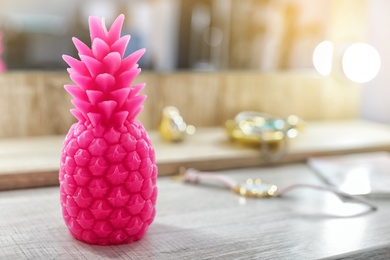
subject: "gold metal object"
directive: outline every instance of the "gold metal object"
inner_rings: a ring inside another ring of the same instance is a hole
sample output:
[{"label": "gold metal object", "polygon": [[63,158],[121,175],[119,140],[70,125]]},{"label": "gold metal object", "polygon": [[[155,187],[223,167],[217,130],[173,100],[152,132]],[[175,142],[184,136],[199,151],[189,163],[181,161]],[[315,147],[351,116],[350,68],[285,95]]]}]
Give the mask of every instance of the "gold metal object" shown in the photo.
[{"label": "gold metal object", "polygon": [[[245,144],[250,144],[259,145],[263,142],[266,142],[270,144],[274,143],[278,143],[286,137],[292,138],[297,136],[298,132],[304,128],[305,123],[298,117],[294,115],[289,115],[286,119],[272,116],[267,114],[249,111],[240,112],[233,120],[226,121],[225,126],[229,137],[233,140]],[[262,134],[262,138],[258,137],[260,132]]]},{"label": "gold metal object", "polygon": [[305,124],[301,119],[294,115],[284,118],[275,117],[268,114],[261,113],[250,111],[245,111],[236,115],[235,119],[226,121],[225,126],[227,133],[231,140],[243,144],[248,145],[261,146],[261,148],[266,160],[271,161],[275,161],[281,158],[287,149],[288,139],[291,138],[296,137],[299,131],[303,129]]},{"label": "gold metal object", "polygon": [[165,141],[174,142],[180,142],[184,140],[187,135],[191,135],[195,133],[195,127],[191,125],[187,125],[184,120],[180,114],[179,110],[175,107],[171,106],[168,106],[163,109],[162,118],[158,129],[161,136]]},{"label": "gold metal object", "polygon": [[233,188],[234,191],[242,196],[249,197],[262,198],[269,197],[273,197],[277,196],[277,186],[272,184],[262,182],[260,179],[247,179],[247,180],[244,184],[238,185]]}]

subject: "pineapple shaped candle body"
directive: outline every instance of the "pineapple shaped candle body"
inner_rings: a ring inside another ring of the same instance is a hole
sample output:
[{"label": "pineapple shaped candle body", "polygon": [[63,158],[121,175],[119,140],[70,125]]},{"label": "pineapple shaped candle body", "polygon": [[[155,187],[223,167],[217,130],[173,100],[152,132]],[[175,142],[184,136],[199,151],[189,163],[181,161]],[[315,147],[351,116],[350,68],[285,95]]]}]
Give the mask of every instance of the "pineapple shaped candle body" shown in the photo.
[{"label": "pineapple shaped candle body", "polygon": [[75,85],[65,85],[65,89],[73,96],[72,103],[76,107],[70,111],[79,120],[70,129],[65,139],[62,152],[59,177],[60,183],[60,199],[64,220],[70,232],[76,239],[92,244],[110,245],[127,243],[141,239],[154,219],[157,190],[156,184],[157,172],[154,150],[144,127],[135,118],[142,108],[142,103],[146,97],[138,94],[145,84],[131,85],[133,80],[140,72],[137,62],[144,53],[143,49],[135,52],[124,59],[123,55],[131,36],[120,37],[124,16],[120,15],[114,22],[108,32],[103,21],[97,17],[90,17],[89,21],[92,47],[90,48],[78,39],[72,38],[79,53],[80,61],[64,54],[63,58],[70,66],[68,71]]}]

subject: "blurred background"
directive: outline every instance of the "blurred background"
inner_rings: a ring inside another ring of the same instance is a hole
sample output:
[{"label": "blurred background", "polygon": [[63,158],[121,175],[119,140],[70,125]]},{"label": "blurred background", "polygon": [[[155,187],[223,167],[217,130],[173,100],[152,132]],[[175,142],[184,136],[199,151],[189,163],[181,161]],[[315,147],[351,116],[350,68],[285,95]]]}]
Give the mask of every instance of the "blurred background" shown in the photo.
[{"label": "blurred background", "polygon": [[61,69],[66,67],[61,58],[61,53],[76,54],[70,36],[75,36],[88,42],[88,16],[92,14],[104,17],[109,25],[119,13],[124,13],[126,17],[124,32],[132,35],[131,49],[136,49],[145,46],[149,50],[143,61],[143,68],[161,71],[184,69],[217,70],[224,69],[251,69],[268,70],[312,67],[312,53],[316,45],[328,37],[327,31],[331,8],[331,1],[327,0],[308,1],[302,0],[166,0],[120,0],[116,1],[104,0],[95,0],[56,2],[49,0],[33,0],[25,1],[1,0],[0,27],[3,34],[4,53],[3,58],[9,69]]},{"label": "blurred background", "polygon": [[[144,70],[158,71],[197,70],[207,71],[228,70],[257,70],[262,72],[273,71],[312,70],[316,69],[323,77],[331,74],[341,75],[342,80],[352,80],[341,66],[343,55],[349,45],[359,42],[369,43],[380,56],[380,66],[371,78],[361,81],[363,97],[360,114],[364,118],[390,123],[390,101],[390,89],[387,85],[390,80],[390,74],[386,73],[390,59],[389,45],[390,41],[390,1],[384,0],[187,0],[86,0],[82,1],[74,0],[61,1],[41,0],[18,1],[8,0],[0,0],[0,12],[1,58],[8,71],[19,70],[62,70],[67,67],[61,58],[62,54],[77,55],[70,37],[75,36],[88,43],[88,15],[104,16],[107,24],[111,24],[114,18],[121,13],[126,15],[123,33],[132,35],[128,53],[143,47],[148,49],[140,64]],[[323,49],[318,67],[313,65],[313,54],[318,46],[325,41],[329,42],[328,49]],[[370,65],[364,59],[365,71],[379,64]],[[349,66],[354,66],[354,59]]]}]

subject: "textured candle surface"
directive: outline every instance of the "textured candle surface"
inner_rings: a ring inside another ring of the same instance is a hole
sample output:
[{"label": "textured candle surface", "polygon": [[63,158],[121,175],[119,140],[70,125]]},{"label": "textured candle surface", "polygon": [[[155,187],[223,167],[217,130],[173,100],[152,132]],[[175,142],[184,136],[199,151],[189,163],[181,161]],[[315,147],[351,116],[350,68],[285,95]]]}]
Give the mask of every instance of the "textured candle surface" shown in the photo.
[{"label": "textured candle surface", "polygon": [[73,96],[72,104],[76,107],[70,111],[79,120],[70,129],[65,139],[61,157],[60,174],[60,199],[64,220],[71,234],[77,239],[88,243],[106,245],[127,243],[141,239],[154,219],[157,194],[156,180],[157,176],[157,169],[154,150],[147,133],[141,123],[135,119],[141,109],[146,96],[138,94],[146,84],[131,85],[133,81],[140,72],[137,63],[146,50],[142,49],[124,58],[125,51],[130,39],[129,35],[121,37],[121,32],[124,16],[120,15],[107,31],[103,20],[97,17],[90,17],[89,22],[92,48],[74,37],[73,41],[79,53],[80,60],[64,55],[63,57],[70,67],[68,71],[75,85],[65,85],[65,89]]}]

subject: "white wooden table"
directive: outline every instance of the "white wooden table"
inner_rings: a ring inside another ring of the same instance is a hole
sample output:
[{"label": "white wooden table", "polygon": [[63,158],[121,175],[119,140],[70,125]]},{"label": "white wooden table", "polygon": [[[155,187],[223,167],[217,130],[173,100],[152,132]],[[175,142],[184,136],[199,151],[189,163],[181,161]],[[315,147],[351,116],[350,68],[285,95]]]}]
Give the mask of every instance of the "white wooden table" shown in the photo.
[{"label": "white wooden table", "polygon": [[[359,205],[343,204],[337,197],[330,193],[305,189],[293,191],[281,198],[267,199],[245,199],[227,190],[215,186],[185,184],[175,181],[169,177],[160,177],[158,181],[159,193],[156,218],[145,237],[140,241],[130,244],[118,246],[92,246],[73,239],[66,228],[61,215],[59,201],[59,187],[54,187],[0,192],[0,259],[186,259],[318,259],[327,257],[349,259],[390,259],[390,201],[384,200],[372,201],[379,206],[379,210],[355,216],[364,209]],[[241,181],[248,177],[259,177],[283,187],[295,183],[321,183],[316,175],[304,164],[287,164],[281,166],[231,170],[221,172]]]}]

